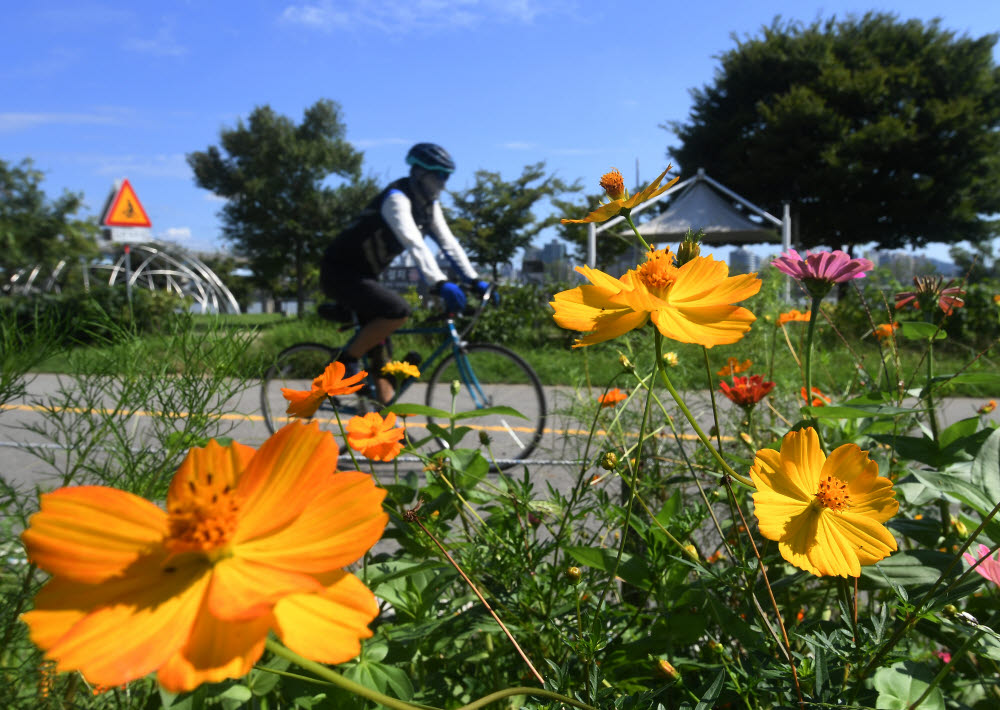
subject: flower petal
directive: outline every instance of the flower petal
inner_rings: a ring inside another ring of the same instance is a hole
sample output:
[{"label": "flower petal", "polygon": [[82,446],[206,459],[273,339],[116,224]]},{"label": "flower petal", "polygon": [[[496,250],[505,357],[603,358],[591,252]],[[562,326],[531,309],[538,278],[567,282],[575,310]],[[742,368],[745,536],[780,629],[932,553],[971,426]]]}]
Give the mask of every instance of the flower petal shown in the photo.
[{"label": "flower petal", "polygon": [[269,613],[274,604],[284,596],[291,593],[315,591],[321,586],[313,576],[292,569],[287,565],[275,567],[239,556],[235,556],[215,563],[207,597],[207,608],[217,618],[227,620],[244,620]]},{"label": "flower petal", "polygon": [[288,416],[303,418],[307,418],[312,417],[319,408],[326,397],[326,393],[321,390],[301,391],[282,388],[281,391],[284,398],[289,402],[286,412]]},{"label": "flower petal", "polygon": [[290,595],[279,602],[274,609],[277,632],[288,648],[310,659],[329,664],[342,663],[360,654],[360,639],[369,638],[372,634],[367,625],[378,615],[378,606],[371,591],[353,575],[341,571],[324,591],[319,593]]},{"label": "flower petal", "polygon": [[885,526],[865,515],[858,515],[851,512],[832,513],[828,520],[850,546],[862,565],[874,564],[898,549],[895,539]]},{"label": "flower petal", "polygon": [[118,575],[143,555],[161,544],[168,531],[166,514],[159,508],[146,500],[126,492],[100,486],[82,486],[61,489],[42,495],[40,511],[31,517],[29,527],[22,535],[30,560],[52,574],[85,583],[98,583]]},{"label": "flower petal", "polygon": [[299,515],[315,495],[319,487],[325,484],[337,467],[338,447],[331,434],[319,430],[317,425],[293,422],[280,429],[263,444],[250,461],[236,491],[243,497],[239,527],[233,539],[234,543],[250,540],[282,527]]},{"label": "flower petal", "polygon": [[746,274],[729,277],[727,264],[708,257],[703,257],[691,261],[680,267],[677,279],[670,291],[669,300],[671,304],[679,307],[688,303],[697,306],[713,306],[734,304],[752,296],[759,292],[763,281],[754,274]]},{"label": "flower petal", "polygon": [[789,524],[798,516],[809,510],[809,503],[795,498],[780,494],[770,489],[761,489],[753,494],[754,504],[754,512],[758,520],[758,526],[762,536],[770,540],[779,541],[786,537]]},{"label": "flower petal", "polygon": [[295,521],[275,533],[239,545],[236,550],[240,556],[274,567],[298,570],[312,574],[334,570],[356,561],[380,539],[389,518],[381,507],[386,491],[377,486],[371,476],[357,471],[338,472]]},{"label": "flower petal", "polygon": [[615,216],[621,211],[623,204],[623,200],[617,200],[602,205],[582,219],[562,219],[561,223],[574,223],[603,222]]},{"label": "flower petal", "polygon": [[773,490],[776,494],[805,503],[810,503],[815,495],[815,490],[802,489],[798,480],[789,478],[782,467],[782,458],[780,452],[770,449],[761,449],[756,452],[755,459],[750,474],[758,490],[765,489]]},{"label": "flower petal", "polygon": [[273,620],[270,614],[244,621],[233,622],[217,619],[208,612],[207,606],[203,606],[191,631],[189,639],[185,646],[170,657],[157,671],[157,680],[162,687],[170,692],[177,693],[193,690],[203,683],[219,682],[231,678],[238,678],[247,674],[261,656],[270,626]]},{"label": "flower petal", "polygon": [[79,670],[90,683],[109,686],[121,685],[146,675],[160,666],[186,642],[204,597],[210,575],[208,566],[189,565],[169,574],[160,569],[161,559],[150,558],[124,576],[98,585],[83,585],[59,578],[52,579],[36,596],[35,609],[22,617],[31,629],[32,640],[46,651],[46,656],[56,661],[59,672]]},{"label": "flower petal", "polygon": [[785,473],[799,489],[813,496],[816,494],[825,459],[816,431],[811,426],[798,431],[793,431],[786,434],[782,441],[781,448],[781,466]]},{"label": "flower petal", "polygon": [[224,447],[212,439],[205,447],[191,448],[171,482],[167,497],[167,508],[172,511],[174,504],[184,501],[189,496],[193,485],[209,496],[214,492],[228,491],[236,488],[238,481],[255,452],[254,448],[235,442]]},{"label": "flower petal", "polygon": [[816,542],[808,551],[809,560],[823,576],[860,577],[860,558],[853,539],[848,537],[840,526],[833,521],[837,514],[827,511],[822,511],[817,520]]},{"label": "flower petal", "polygon": [[755,318],[751,312],[744,308],[736,306],[712,306],[703,308],[677,308],[669,307],[657,309],[651,313],[651,318],[658,329],[664,336],[680,342],[699,344],[708,347],[724,344],[731,344],[740,340],[749,329]]},{"label": "flower petal", "polygon": [[622,311],[609,312],[599,317],[592,328],[593,332],[575,341],[573,348],[581,347],[609,340],[642,326],[648,321],[649,314],[644,312]]}]

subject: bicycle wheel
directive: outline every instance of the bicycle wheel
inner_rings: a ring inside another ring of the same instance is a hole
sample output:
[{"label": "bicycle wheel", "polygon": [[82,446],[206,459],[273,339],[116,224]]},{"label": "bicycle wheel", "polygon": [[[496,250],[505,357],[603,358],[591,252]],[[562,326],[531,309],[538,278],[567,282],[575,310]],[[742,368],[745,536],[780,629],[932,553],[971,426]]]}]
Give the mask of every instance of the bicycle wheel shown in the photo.
[{"label": "bicycle wheel", "polygon": [[[337,355],[339,350],[318,343],[301,343],[283,350],[266,373],[261,388],[261,408],[267,425],[272,434],[293,419],[285,414],[287,403],[282,394],[282,388],[297,390],[309,390],[314,378],[321,374]],[[329,398],[325,399],[311,420],[318,422],[321,429],[340,434],[337,418],[338,411],[343,422],[363,410],[362,400],[356,394],[336,397],[336,413]]]},{"label": "bicycle wheel", "polygon": [[[514,417],[506,414],[483,415],[459,420],[457,424],[473,428],[457,445],[463,448],[476,448],[480,446],[480,432],[490,437],[490,448],[498,464],[494,469],[504,469],[526,459],[539,443],[545,426],[547,411],[544,390],[536,373],[522,357],[504,347],[485,343],[466,344],[457,360],[454,353],[448,356],[436,367],[428,380],[426,402],[428,406],[450,411],[452,402],[451,383],[457,381],[460,385],[455,404],[457,413],[505,404],[520,412],[525,418]],[[445,427],[448,422],[434,422]]]}]

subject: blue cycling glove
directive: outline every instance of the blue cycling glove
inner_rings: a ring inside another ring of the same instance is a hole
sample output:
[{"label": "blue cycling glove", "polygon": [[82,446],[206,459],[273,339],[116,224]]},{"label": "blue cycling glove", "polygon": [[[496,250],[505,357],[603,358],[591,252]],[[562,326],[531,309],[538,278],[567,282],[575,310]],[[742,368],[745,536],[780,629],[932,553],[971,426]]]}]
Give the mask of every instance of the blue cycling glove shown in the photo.
[{"label": "blue cycling glove", "polygon": [[491,284],[486,281],[479,280],[471,282],[472,287],[480,294],[484,294],[489,288]]},{"label": "blue cycling glove", "polygon": [[437,288],[438,293],[442,299],[448,311],[452,313],[461,313],[467,302],[466,295],[459,286],[451,282],[440,282]]}]

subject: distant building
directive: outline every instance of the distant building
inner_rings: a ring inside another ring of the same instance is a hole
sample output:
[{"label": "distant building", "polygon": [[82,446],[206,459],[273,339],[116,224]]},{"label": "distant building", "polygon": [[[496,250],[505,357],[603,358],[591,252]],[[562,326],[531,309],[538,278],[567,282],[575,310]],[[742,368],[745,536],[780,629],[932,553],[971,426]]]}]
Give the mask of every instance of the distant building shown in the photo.
[{"label": "distant building", "polygon": [[[894,280],[903,283],[911,281],[913,276],[938,273],[939,267],[937,263],[925,256],[911,253],[874,250],[864,255],[878,268],[888,270]],[[949,265],[941,264],[943,268]],[[945,269],[940,269],[943,274]]]},{"label": "distant building", "polygon": [[745,247],[741,247],[731,251],[729,257],[729,268],[730,274],[747,274],[759,271],[761,260],[759,256]]},{"label": "distant building", "polygon": [[546,264],[552,264],[566,259],[567,255],[567,249],[565,243],[557,239],[553,239],[542,247],[541,252],[541,260]]}]

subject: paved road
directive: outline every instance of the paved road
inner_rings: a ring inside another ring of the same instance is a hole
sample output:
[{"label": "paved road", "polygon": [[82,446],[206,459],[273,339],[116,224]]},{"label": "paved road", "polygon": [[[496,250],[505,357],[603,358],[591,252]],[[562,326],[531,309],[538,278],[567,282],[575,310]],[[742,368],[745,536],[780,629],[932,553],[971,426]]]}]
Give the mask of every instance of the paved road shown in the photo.
[{"label": "paved road", "polygon": [[[51,485],[52,467],[24,449],[27,444],[56,449],[59,442],[31,430],[46,425],[43,409],[61,400],[58,394],[61,390],[73,390],[77,383],[71,378],[40,374],[29,381],[26,395],[7,404],[0,413],[0,476],[17,485]],[[546,483],[566,491],[579,473],[579,466],[570,462],[579,456],[590,425],[589,420],[582,422],[573,415],[573,410],[588,407],[593,398],[570,388],[547,388],[550,415],[543,441],[532,457],[531,468],[537,491],[544,491]],[[255,386],[231,398],[225,403],[222,424],[231,438],[253,446],[261,444],[269,434],[260,412],[259,387]],[[944,401],[941,418],[944,425],[973,415],[983,401],[979,399],[954,398]],[[157,446],[158,442],[149,439],[149,421],[155,414],[136,412],[128,416],[136,448]],[[711,426],[711,411],[706,395],[697,395],[689,403],[706,430]],[[404,401],[423,402],[423,386],[418,383],[408,393]],[[516,407],[519,396],[516,386],[505,393],[504,402]],[[420,462],[406,461],[400,465],[403,470],[420,469]],[[724,418],[731,411],[728,400],[721,399],[720,406]],[[598,426],[607,426],[613,412],[605,410]],[[683,419],[670,402],[666,407],[679,423]],[[78,416],[75,411],[63,411],[64,418]],[[382,472],[391,476],[391,467],[385,467]],[[1000,414],[998,410],[990,416],[997,418]],[[602,443],[599,439],[594,446],[600,447]],[[638,410],[637,401],[631,409]],[[661,415],[655,421],[662,423]]]}]

